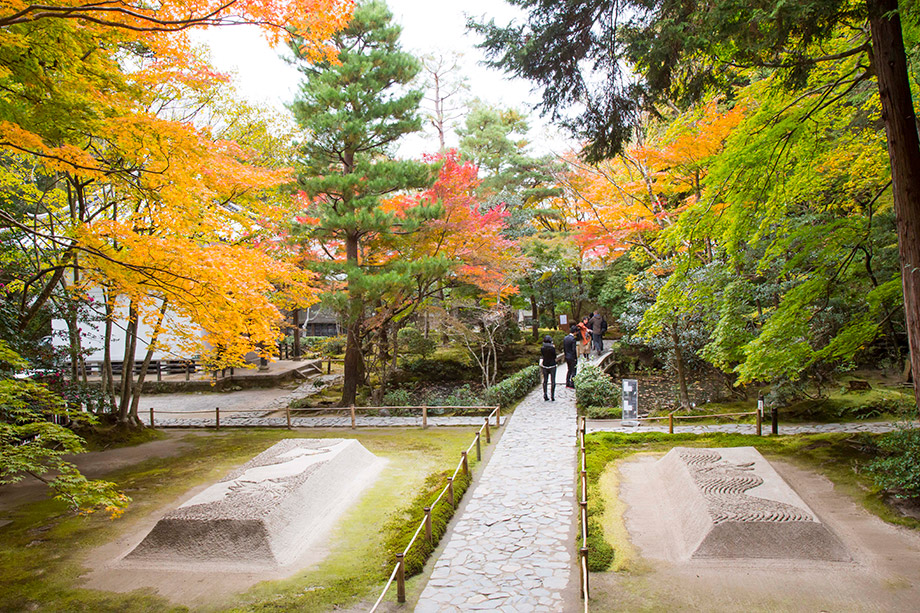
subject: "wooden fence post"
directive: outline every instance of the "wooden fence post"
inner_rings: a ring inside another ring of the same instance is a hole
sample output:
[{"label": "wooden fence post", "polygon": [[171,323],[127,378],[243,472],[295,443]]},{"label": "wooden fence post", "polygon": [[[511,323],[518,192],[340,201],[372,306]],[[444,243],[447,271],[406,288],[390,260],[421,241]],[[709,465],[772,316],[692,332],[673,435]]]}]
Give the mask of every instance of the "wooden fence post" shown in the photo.
[{"label": "wooden fence post", "polygon": [[404,558],[404,553],[396,554],[397,562],[397,602],[402,603],[406,602],[405,591],[405,581]]},{"label": "wooden fence post", "polygon": [[674,418],[673,413],[669,413],[669,434],[673,434],[674,432]]},{"label": "wooden fence post", "polygon": [[425,517],[425,529],[426,537],[429,543],[429,544],[433,544],[432,534],[431,517],[431,507],[424,507]]},{"label": "wooden fence post", "polygon": [[496,428],[500,427],[500,406],[496,408]]},{"label": "wooden fence post", "polygon": [[484,426],[485,427],[486,443],[489,444],[491,443],[490,428],[490,423],[488,417],[486,417],[484,421],[485,421]]},{"label": "wooden fence post", "polygon": [[477,461],[481,461],[481,433],[477,430],[476,437],[476,453]]},{"label": "wooden fence post", "polygon": [[354,429],[356,428],[356,419],[355,406],[351,404],[350,408],[351,424],[351,428]]},{"label": "wooden fence post", "polygon": [[422,426],[425,430],[428,426],[428,409],[427,405],[423,405],[422,410]]},{"label": "wooden fence post", "polygon": [[759,409],[755,412],[756,416],[756,434],[758,437],[762,436],[762,419],[760,410]]},{"label": "wooden fence post", "polygon": [[150,407],[149,411],[150,421],[150,427],[154,429],[154,408]]},{"label": "wooden fence post", "polygon": [[583,593],[582,595],[585,600],[589,599],[589,593],[588,589],[589,583],[589,578],[587,570],[587,565],[588,547],[581,547],[580,551],[583,564],[578,565],[583,569],[584,575],[582,582],[581,590]]},{"label": "wooden fence post", "polygon": [[292,429],[291,420],[291,415],[290,408],[289,404],[286,408],[286,413],[287,429]]},{"label": "wooden fence post", "polygon": [[219,407],[215,407],[215,411],[216,429],[219,430],[220,428],[220,418]]},{"label": "wooden fence post", "polygon": [[448,501],[453,508],[454,504],[453,479],[454,477],[447,477],[448,485]]},{"label": "wooden fence post", "polygon": [[469,470],[467,453],[466,451],[462,451],[461,453],[462,457],[462,465],[464,473],[464,474],[468,475],[469,474]]}]

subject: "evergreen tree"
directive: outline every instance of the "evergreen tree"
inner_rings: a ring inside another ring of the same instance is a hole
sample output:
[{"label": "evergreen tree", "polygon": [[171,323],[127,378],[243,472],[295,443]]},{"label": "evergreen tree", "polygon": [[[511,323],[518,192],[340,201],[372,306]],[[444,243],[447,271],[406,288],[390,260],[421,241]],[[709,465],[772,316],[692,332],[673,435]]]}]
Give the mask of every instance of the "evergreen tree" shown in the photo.
[{"label": "evergreen tree", "polygon": [[359,3],[348,27],[332,37],[338,53],[337,62],[302,63],[300,69],[306,76],[292,108],[299,124],[311,137],[302,147],[298,181],[310,201],[310,223],[301,226],[302,238],[313,241],[331,258],[317,267],[333,282],[340,281],[345,289],[331,296],[332,303],[344,315],[347,332],[343,405],[353,404],[364,369],[361,347],[368,316],[367,309],[380,299],[381,293],[406,279],[402,272],[368,249],[368,242],[398,232],[412,231],[423,220],[437,214],[437,207],[420,206],[403,215],[381,208],[381,198],[399,191],[427,186],[432,181],[430,167],[420,162],[394,160],[389,154],[392,145],[403,135],[420,130],[421,122],[416,113],[423,93],[405,88],[420,71],[420,63],[398,45],[401,28],[391,22],[393,16],[382,1]]}]

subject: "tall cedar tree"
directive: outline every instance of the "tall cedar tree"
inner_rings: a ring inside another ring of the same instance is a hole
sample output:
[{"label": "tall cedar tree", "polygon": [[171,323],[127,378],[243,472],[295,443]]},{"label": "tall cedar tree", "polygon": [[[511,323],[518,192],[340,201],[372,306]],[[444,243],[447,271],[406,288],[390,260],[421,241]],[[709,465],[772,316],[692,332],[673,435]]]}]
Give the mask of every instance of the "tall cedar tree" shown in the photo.
[{"label": "tall cedar tree", "polygon": [[[752,66],[781,70],[790,89],[803,85],[811,71],[822,64],[857,55],[866,57],[864,78],[875,77],[879,89],[890,160],[906,319],[911,352],[915,396],[920,406],[920,186],[920,143],[911,95],[900,14],[916,10],[912,0],[852,0],[805,0],[798,2],[713,0],[588,0],[581,2],[559,2],[555,0],[506,0],[529,11],[527,24],[499,27],[493,22],[468,24],[486,37],[482,44],[494,65],[544,86],[542,107],[556,118],[566,118],[568,126],[588,142],[583,155],[594,162],[619,154],[630,135],[642,104],[666,99],[686,102],[698,99],[713,87],[728,88],[737,83],[741,70]],[[820,45],[843,30],[854,33],[850,49],[827,55]],[[632,82],[624,67],[635,69],[642,78]],[[581,108],[580,115],[566,117],[567,110]]]},{"label": "tall cedar tree", "polygon": [[430,168],[421,162],[393,160],[387,152],[397,139],[422,128],[417,112],[423,93],[405,88],[420,71],[420,63],[398,45],[401,28],[391,22],[392,16],[383,1],[358,4],[348,27],[333,37],[333,45],[338,51],[338,61],[301,65],[300,70],[307,76],[292,107],[299,125],[311,135],[303,147],[298,182],[311,201],[311,214],[317,224],[303,227],[305,238],[320,243],[324,252],[334,256],[320,268],[330,279],[346,279],[344,291],[333,298],[345,318],[347,335],[343,405],[353,404],[363,371],[361,344],[368,309],[384,285],[393,281],[385,267],[370,265],[374,255],[365,252],[368,239],[395,232],[411,231],[421,218],[434,213],[422,206],[414,219],[380,207],[383,196],[403,190],[427,187],[432,179]]}]

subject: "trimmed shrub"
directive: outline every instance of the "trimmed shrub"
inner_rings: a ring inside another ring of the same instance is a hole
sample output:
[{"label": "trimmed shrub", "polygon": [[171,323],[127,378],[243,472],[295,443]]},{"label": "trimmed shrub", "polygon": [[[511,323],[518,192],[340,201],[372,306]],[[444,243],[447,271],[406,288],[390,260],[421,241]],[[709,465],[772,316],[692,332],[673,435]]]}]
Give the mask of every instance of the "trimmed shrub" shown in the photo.
[{"label": "trimmed shrub", "polygon": [[320,344],[320,347],[323,355],[329,356],[334,355],[338,355],[344,353],[346,345],[346,336],[333,336],[325,338]]},{"label": "trimmed shrub", "polygon": [[497,405],[504,409],[509,407],[517,401],[525,396],[536,386],[540,383],[541,374],[539,365],[532,365],[501,381],[485,391],[486,404]]},{"label": "trimmed shrub", "polygon": [[869,463],[867,468],[878,486],[891,492],[895,497],[902,498],[920,497],[920,429],[905,426],[879,437],[878,448],[884,456]]},{"label": "trimmed shrub", "polygon": [[620,404],[621,390],[613,384],[613,380],[598,367],[593,365],[587,365],[579,368],[574,380],[576,391],[576,404],[581,410],[586,410],[590,407],[614,407]]}]

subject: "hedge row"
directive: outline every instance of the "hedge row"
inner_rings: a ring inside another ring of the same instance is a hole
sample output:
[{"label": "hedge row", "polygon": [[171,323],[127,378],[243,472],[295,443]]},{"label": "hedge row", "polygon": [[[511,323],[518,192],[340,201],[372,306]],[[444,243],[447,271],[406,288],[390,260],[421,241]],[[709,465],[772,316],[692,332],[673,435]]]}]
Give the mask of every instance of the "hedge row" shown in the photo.
[{"label": "hedge row", "polygon": [[[397,563],[396,554],[403,552],[425,515],[424,508],[430,506],[446,485],[446,480],[452,471],[446,471],[429,475],[423,487],[423,491],[418,494],[411,504],[386,525],[387,536],[385,544],[388,574]],[[423,530],[403,560],[406,577],[413,576],[421,572],[427,560],[444,534],[456,508],[471,483],[471,476],[460,470],[453,484],[455,506],[451,506],[446,494],[433,510],[431,515],[432,533],[432,542],[427,541]]]},{"label": "hedge row", "polygon": [[504,409],[509,407],[529,393],[536,386],[540,383],[541,374],[539,365],[532,365],[521,370],[491,387],[485,391],[486,404],[497,405]]}]

